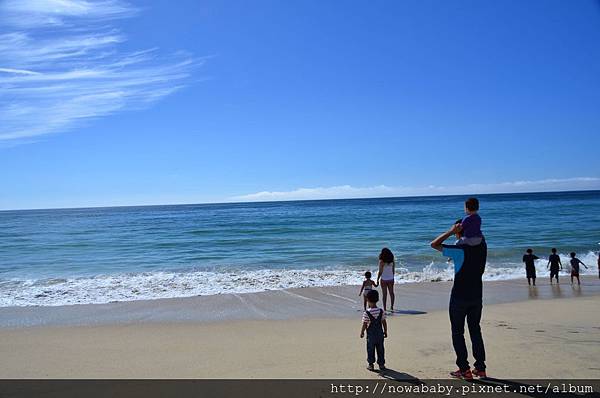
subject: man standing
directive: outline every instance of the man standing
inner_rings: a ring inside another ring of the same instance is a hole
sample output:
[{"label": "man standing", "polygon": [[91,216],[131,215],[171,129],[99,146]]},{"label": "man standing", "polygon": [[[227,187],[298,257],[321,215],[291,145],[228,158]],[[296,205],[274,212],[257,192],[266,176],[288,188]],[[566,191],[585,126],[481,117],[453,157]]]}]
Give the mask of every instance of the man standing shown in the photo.
[{"label": "man standing", "polygon": [[[457,239],[461,238],[461,224],[457,222],[447,231],[431,242],[431,247],[441,252],[445,257],[449,257],[453,260],[455,274],[453,286],[450,298],[449,312],[451,325],[453,346],[457,357],[456,362],[459,369],[449,374],[453,377],[467,379],[472,379],[474,375],[478,377],[486,377],[485,354],[485,349],[480,327],[480,323],[482,311],[482,276],[484,272],[487,258],[487,245],[484,238],[478,246],[458,245],[446,245],[442,243],[455,234]],[[465,319],[466,319],[472,344],[475,370],[471,372],[468,360],[468,354],[464,336]]]},{"label": "man standing", "polygon": [[522,259],[525,264],[526,270],[526,275],[529,287],[533,281],[533,286],[537,285],[536,284],[536,274],[535,261],[540,258],[533,254],[533,251],[530,247],[526,252]]}]

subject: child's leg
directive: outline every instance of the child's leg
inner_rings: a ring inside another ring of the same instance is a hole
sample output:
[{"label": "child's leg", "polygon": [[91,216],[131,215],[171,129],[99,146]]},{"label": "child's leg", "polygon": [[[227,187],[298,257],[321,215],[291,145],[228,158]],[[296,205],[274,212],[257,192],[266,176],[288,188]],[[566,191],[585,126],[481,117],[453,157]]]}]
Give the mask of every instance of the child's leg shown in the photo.
[{"label": "child's leg", "polygon": [[371,365],[375,363],[375,345],[373,341],[367,337],[367,361],[369,365]]},{"label": "child's leg", "polygon": [[528,277],[527,279],[528,283],[528,285],[531,285],[531,278]]},{"label": "child's leg", "polygon": [[582,284],[580,282],[580,278],[578,274],[577,279],[578,285]]},{"label": "child's leg", "polygon": [[384,339],[380,339],[382,340],[376,344],[377,356],[377,363],[380,367],[385,365],[385,356],[384,343]]},{"label": "child's leg", "polygon": [[536,278],[534,278],[536,277],[532,278],[533,286],[537,285],[536,284]]},{"label": "child's leg", "polygon": [[367,299],[365,295],[363,295],[363,307],[366,312],[367,300]]}]

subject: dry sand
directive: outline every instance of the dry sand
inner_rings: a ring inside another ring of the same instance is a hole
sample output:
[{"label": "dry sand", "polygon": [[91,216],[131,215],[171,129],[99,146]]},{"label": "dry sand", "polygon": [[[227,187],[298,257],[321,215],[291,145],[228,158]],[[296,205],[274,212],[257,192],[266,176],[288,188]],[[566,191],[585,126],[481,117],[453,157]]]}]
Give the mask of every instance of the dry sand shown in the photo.
[{"label": "dry sand", "polygon": [[[92,326],[43,326],[0,329],[0,378],[377,378],[377,374],[365,371],[365,341],[359,338],[360,312],[351,308],[351,317],[333,318],[322,312],[326,319],[287,319],[156,322],[115,323]],[[482,326],[488,357],[488,369],[491,376],[499,378],[600,378],[600,295],[593,294],[485,305]],[[455,367],[447,311],[440,309],[420,315],[396,315],[389,317],[389,337],[386,341],[387,366],[394,371],[420,378],[443,378]],[[565,285],[563,291],[571,291],[571,286]],[[311,303],[316,310],[320,303]]]}]

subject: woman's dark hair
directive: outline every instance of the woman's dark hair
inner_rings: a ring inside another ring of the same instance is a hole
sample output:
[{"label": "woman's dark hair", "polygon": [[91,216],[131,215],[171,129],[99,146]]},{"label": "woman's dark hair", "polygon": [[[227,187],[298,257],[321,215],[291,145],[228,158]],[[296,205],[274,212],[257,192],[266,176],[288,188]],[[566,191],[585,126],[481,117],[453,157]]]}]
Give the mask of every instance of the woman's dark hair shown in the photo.
[{"label": "woman's dark hair", "polygon": [[570,256],[574,258],[576,255],[576,253],[575,252],[571,252],[570,255]]},{"label": "woman's dark hair", "polygon": [[364,278],[370,279],[372,276],[371,272],[367,271],[368,272],[365,272],[364,276],[366,277]]},{"label": "woman's dark hair", "polygon": [[530,247],[529,250],[528,248],[526,252],[530,254],[534,252],[533,251]]},{"label": "woman's dark hair", "polygon": [[552,248],[551,251],[552,253],[556,253],[557,251],[557,249],[556,248]]},{"label": "woman's dark hair", "polygon": [[394,262],[394,256],[390,249],[386,248],[383,248],[379,256],[379,260],[383,261],[385,263],[390,263]]}]

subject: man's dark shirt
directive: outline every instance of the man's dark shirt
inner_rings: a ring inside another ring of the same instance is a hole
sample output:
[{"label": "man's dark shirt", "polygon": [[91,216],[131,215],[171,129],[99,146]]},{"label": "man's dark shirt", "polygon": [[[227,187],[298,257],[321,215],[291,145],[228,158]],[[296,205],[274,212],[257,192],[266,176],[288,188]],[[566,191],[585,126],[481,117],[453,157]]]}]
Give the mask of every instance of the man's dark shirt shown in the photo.
[{"label": "man's dark shirt", "polygon": [[480,300],[482,297],[482,276],[484,272],[487,259],[487,245],[484,239],[478,246],[459,245],[442,245],[443,249],[442,254],[453,259],[455,274],[451,297],[454,298],[469,300]]},{"label": "man's dark shirt", "polygon": [[523,260],[521,260],[525,263],[526,267],[530,267],[535,268],[535,260],[539,259],[538,257],[533,254],[527,254],[523,256]]},{"label": "man's dark shirt", "polygon": [[559,255],[555,254],[552,254],[549,256],[550,268],[553,271],[558,271],[559,269],[560,263],[560,259]]}]

